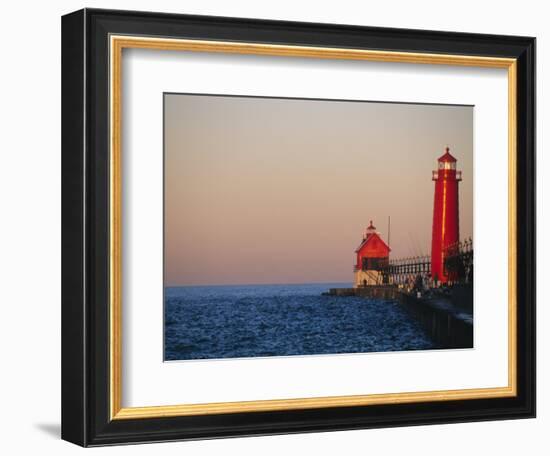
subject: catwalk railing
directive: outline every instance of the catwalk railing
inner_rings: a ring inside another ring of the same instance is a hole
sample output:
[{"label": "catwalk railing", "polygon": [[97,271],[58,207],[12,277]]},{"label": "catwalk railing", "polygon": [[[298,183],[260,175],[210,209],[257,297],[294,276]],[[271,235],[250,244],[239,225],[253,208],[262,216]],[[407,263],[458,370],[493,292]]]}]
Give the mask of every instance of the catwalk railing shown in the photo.
[{"label": "catwalk railing", "polygon": [[467,240],[453,244],[447,247],[444,252],[444,265],[445,273],[449,278],[452,283],[467,283],[473,281],[473,258],[474,254],[473,249],[473,242],[471,238],[467,239]]},{"label": "catwalk railing", "polygon": [[390,261],[388,267],[383,269],[381,272],[381,284],[389,284],[409,286],[422,281],[423,287],[428,285],[427,281],[431,280],[431,258],[427,255],[410,257],[393,260]]},{"label": "catwalk railing", "polygon": [[[402,258],[390,261],[380,265],[380,267],[371,269],[381,272],[377,276],[377,281],[379,285],[386,284],[420,288],[430,288],[437,285],[431,277],[431,259],[429,255],[423,255],[412,257]],[[444,263],[445,275],[449,278],[447,284],[462,283],[467,283],[473,281],[473,243],[471,237],[461,242],[455,243],[447,247],[444,251]],[[363,270],[367,270],[364,265]]]}]

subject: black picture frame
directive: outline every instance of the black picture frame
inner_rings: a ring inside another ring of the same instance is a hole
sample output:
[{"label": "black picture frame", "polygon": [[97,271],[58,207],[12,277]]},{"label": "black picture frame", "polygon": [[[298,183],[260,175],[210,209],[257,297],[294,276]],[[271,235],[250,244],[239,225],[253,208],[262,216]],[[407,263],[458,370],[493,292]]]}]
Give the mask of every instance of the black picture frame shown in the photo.
[{"label": "black picture frame", "polygon": [[[489,35],[230,18],[90,9],[85,9],[64,16],[62,20],[62,438],[82,446],[323,431],[535,417],[535,91],[535,38]],[[517,221],[517,275],[517,393],[516,397],[425,402],[193,416],[116,420],[110,420],[109,345],[109,59],[108,37],[113,34],[149,36],[343,48],[517,58]]]}]

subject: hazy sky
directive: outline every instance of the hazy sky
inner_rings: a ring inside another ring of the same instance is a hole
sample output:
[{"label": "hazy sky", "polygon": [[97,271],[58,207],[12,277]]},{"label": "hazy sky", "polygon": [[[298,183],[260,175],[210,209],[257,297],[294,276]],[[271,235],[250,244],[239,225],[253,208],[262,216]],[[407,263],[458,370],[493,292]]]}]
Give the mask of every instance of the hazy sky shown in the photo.
[{"label": "hazy sky", "polygon": [[166,94],[165,99],[165,285],[336,282],[351,282],[353,277],[354,252],[370,219],[387,241],[387,218],[391,216],[391,258],[430,254],[434,184],[430,175],[447,144],[458,161],[458,169],[463,171],[463,180],[460,184],[460,238],[473,236],[473,107],[233,97]]}]

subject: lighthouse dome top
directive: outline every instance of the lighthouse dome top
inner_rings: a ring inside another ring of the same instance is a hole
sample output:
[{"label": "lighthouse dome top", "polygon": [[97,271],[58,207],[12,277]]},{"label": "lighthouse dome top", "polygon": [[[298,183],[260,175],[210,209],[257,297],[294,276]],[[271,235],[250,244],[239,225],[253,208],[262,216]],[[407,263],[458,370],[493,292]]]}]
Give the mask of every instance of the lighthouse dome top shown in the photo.
[{"label": "lighthouse dome top", "polygon": [[445,154],[438,158],[438,162],[450,162],[454,163],[457,161],[455,157],[454,156],[450,154],[450,150],[449,147],[446,147],[445,150]]}]

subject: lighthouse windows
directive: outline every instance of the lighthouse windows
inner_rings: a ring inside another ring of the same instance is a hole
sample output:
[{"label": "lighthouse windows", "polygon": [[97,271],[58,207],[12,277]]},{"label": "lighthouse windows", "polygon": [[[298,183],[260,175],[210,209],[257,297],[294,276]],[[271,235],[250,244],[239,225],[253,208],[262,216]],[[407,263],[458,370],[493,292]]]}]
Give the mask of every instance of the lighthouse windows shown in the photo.
[{"label": "lighthouse windows", "polygon": [[444,170],[455,170],[456,168],[456,163],[454,162],[439,162],[439,169]]}]

